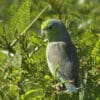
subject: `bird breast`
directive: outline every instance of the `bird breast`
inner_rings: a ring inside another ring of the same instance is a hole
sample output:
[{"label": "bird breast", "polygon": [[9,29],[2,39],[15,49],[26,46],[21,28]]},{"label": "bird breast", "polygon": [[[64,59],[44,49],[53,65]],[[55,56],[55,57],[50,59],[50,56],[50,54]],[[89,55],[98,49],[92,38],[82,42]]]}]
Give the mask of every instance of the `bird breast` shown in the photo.
[{"label": "bird breast", "polygon": [[71,68],[70,68],[72,64],[69,60],[69,59],[66,53],[66,43],[64,42],[50,42],[52,43],[48,43],[46,51],[47,60],[50,71],[51,72],[53,76],[55,76],[57,71],[60,70],[60,72],[63,72],[61,73],[66,74],[67,71],[67,75],[70,71],[71,73]]}]

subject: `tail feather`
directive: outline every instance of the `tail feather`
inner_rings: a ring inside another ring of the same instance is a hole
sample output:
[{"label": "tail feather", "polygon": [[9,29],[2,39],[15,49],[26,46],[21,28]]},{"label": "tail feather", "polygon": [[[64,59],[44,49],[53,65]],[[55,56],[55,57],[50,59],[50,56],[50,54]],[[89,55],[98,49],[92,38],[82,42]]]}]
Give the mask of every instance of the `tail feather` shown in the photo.
[{"label": "tail feather", "polygon": [[70,83],[66,83],[64,84],[66,88],[68,91],[69,92],[74,93],[72,92],[77,92],[78,91],[76,87]]},{"label": "tail feather", "polygon": [[70,83],[66,78],[67,77],[63,77],[65,76],[60,73],[58,73],[57,76],[60,81],[64,84],[66,89],[68,89],[66,90],[71,93],[75,93],[79,90],[72,84],[71,85],[71,81]]}]

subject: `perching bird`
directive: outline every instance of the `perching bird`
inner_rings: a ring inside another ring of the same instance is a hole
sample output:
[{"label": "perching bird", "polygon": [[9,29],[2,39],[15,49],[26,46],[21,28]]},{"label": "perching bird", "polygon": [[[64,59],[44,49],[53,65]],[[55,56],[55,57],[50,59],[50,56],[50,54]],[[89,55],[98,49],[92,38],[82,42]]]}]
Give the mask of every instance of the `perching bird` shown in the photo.
[{"label": "perching bird", "polygon": [[65,87],[67,90],[68,91],[72,93],[73,92],[77,92],[77,87],[76,89],[78,82],[78,75],[79,65],[79,61],[77,55],[76,49],[73,43],[72,42],[70,37],[68,33],[65,25],[64,24],[64,23],[57,19],[50,19],[46,21],[41,25],[41,31],[42,35],[46,35],[46,36],[48,39],[48,43],[46,51],[46,55],[48,64],[50,71],[54,77],[56,77],[59,82],[63,83]]}]

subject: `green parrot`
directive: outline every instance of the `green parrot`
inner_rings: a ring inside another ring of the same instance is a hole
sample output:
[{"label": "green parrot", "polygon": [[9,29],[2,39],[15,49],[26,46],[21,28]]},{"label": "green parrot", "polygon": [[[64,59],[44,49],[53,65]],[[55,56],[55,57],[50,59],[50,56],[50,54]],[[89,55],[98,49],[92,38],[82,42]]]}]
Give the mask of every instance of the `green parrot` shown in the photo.
[{"label": "green parrot", "polygon": [[77,92],[79,90],[77,89],[78,83],[78,78],[79,66],[79,62],[75,46],[74,45],[72,42],[70,37],[67,31],[66,27],[63,22],[57,19],[50,19],[46,20],[46,21],[42,23],[41,27],[41,31],[42,35],[46,35],[46,36],[48,40],[47,48],[46,49],[46,53],[47,61],[51,74],[55,77],[56,77],[57,80],[63,84],[67,91],[73,93],[73,92]]}]

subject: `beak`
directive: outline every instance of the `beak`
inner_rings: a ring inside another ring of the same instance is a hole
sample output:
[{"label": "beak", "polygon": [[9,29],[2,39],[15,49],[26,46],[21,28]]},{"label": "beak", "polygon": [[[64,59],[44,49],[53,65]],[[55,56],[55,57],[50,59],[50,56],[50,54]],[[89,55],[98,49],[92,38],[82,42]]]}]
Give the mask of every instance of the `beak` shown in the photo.
[{"label": "beak", "polygon": [[43,37],[45,36],[46,32],[45,30],[41,29],[41,33]]}]

